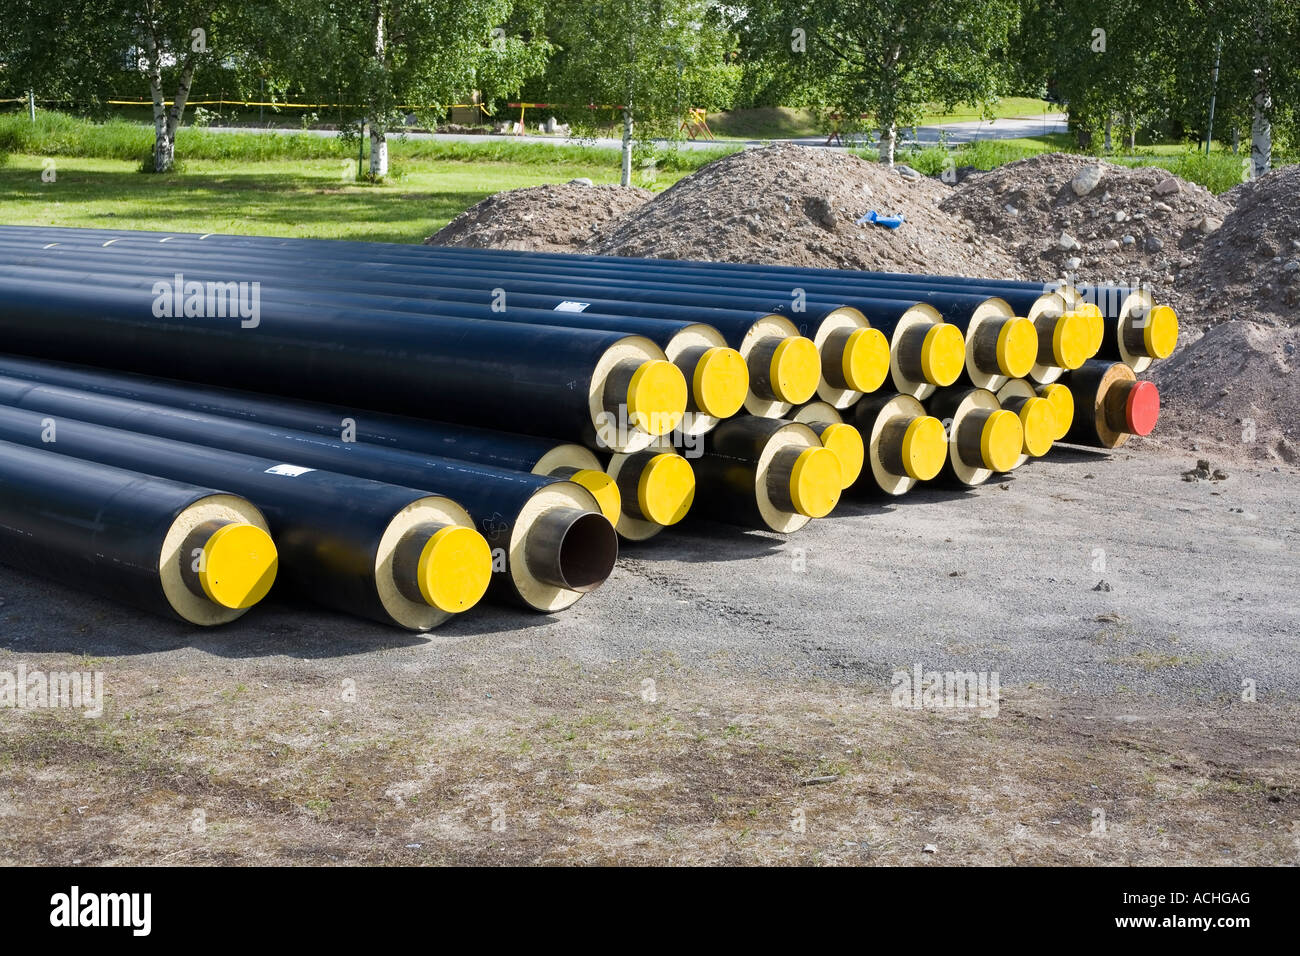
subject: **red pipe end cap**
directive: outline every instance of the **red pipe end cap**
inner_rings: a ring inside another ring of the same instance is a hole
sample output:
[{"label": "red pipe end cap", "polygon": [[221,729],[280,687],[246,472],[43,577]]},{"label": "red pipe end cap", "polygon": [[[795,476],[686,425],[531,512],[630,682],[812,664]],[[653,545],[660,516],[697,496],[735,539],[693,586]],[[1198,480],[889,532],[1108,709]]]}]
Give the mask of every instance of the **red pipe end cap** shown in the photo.
[{"label": "red pipe end cap", "polygon": [[1160,398],[1158,388],[1150,381],[1137,381],[1130,389],[1125,402],[1125,415],[1128,432],[1140,436],[1145,436],[1151,433],[1158,420],[1160,408]]}]

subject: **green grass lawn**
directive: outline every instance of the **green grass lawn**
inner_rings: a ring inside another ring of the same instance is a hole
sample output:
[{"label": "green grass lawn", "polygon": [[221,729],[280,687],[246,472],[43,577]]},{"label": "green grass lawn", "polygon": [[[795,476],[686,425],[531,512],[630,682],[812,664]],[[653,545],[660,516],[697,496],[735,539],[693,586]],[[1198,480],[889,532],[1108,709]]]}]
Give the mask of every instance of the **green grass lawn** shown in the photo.
[{"label": "green grass lawn", "polygon": [[[15,225],[41,225],[237,233],[418,243],[466,208],[500,190],[565,181],[582,175],[598,182],[617,182],[617,168],[604,163],[559,161],[550,163],[466,162],[405,158],[396,164],[397,175],[380,185],[344,181],[344,169],[355,172],[355,159],[256,161],[188,160],[181,174],[158,176],[138,172],[136,163],[126,160],[68,157],[55,158],[56,182],[42,183],[43,157],[16,154],[0,170],[0,222]],[[659,184],[669,184],[685,173],[660,172]]]}]

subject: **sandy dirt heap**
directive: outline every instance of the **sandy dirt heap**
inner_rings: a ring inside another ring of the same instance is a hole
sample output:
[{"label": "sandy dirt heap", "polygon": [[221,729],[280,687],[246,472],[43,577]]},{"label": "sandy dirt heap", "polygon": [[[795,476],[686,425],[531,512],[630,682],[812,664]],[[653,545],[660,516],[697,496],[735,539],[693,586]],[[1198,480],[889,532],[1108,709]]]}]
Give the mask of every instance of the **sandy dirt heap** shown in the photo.
[{"label": "sandy dirt heap", "polygon": [[1225,196],[1233,206],[1189,273],[1189,292],[1196,297],[1206,326],[1247,316],[1264,324],[1294,326],[1300,321],[1300,166],[1287,166],[1231,190]]},{"label": "sandy dirt heap", "polygon": [[1053,153],[1014,162],[968,181],[950,193],[941,206],[944,211],[967,218],[980,232],[997,237],[1025,275],[1038,277],[1073,276],[1080,282],[1151,283],[1160,299],[1182,309],[1193,301],[1186,295],[1188,275],[1209,235],[1222,224],[1230,207],[1205,189],[1155,167],[1128,168],[1087,157]]},{"label": "sandy dirt heap", "polygon": [[1150,377],[1161,387],[1161,421],[1152,439],[1197,450],[1213,448],[1219,455],[1300,465],[1300,328],[1283,329],[1253,321],[1235,320],[1216,325],[1198,339],[1181,346],[1170,359],[1152,366]]},{"label": "sandy dirt heap", "polygon": [[649,200],[653,195],[644,189],[592,184],[586,180],[575,180],[567,184],[530,187],[499,193],[477,203],[424,242],[433,245],[567,252],[576,250],[605,222],[623,217]]},{"label": "sandy dirt heap", "polygon": [[[948,188],[925,178],[908,179],[897,171],[836,151],[787,145],[744,150],[706,166],[621,219],[607,222],[584,250],[601,254],[933,273],[1018,278],[1016,268],[995,243],[985,242],[973,229],[937,208]],[[855,225],[855,221],[871,210],[883,215],[902,214],[907,221],[896,231],[874,224]]]}]

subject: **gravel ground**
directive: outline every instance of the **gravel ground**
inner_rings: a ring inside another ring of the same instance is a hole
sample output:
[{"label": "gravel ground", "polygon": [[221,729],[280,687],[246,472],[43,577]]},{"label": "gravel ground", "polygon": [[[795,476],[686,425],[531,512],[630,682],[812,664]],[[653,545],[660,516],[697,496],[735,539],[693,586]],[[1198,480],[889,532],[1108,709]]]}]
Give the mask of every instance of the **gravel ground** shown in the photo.
[{"label": "gravel ground", "polygon": [[[1112,454],[1062,449],[1009,480],[967,494],[928,491],[887,503],[858,503],[788,539],[700,523],[627,551],[611,582],[564,615],[538,618],[489,607],[422,637],[275,601],[221,631],[192,631],[5,569],[0,571],[0,668],[103,670],[106,711],[93,721],[70,709],[0,713],[0,861],[56,863],[1003,863],[1279,863],[1300,848],[1300,665],[1293,650],[1300,617],[1300,510],[1296,471],[1228,464],[1225,480],[1183,480],[1194,459],[1137,444]],[[891,706],[891,676],[919,665],[925,671],[996,671],[1001,685],[994,716]]]},{"label": "gravel ground", "polygon": [[[597,665],[666,652],[692,666],[769,678],[818,679],[886,687],[896,666],[999,671],[1003,685],[1049,686],[1065,693],[1156,695],[1164,700],[1236,697],[1242,676],[1253,676],[1278,699],[1300,699],[1300,664],[1291,642],[1300,628],[1300,511],[1295,470],[1228,463],[1227,481],[1183,481],[1199,455],[1172,456],[1136,442],[1111,454],[1063,447],[1004,482],[969,492],[932,490],[889,501],[844,503],[836,514],[789,538],[700,521],[641,545],[627,544],[611,581],[563,615],[534,617],[505,608],[482,607],[426,636],[415,636],[276,600],[222,630],[194,631],[0,568],[0,647],[15,654],[70,653],[105,658],[140,655],[173,665],[207,667],[216,656],[253,668],[259,660],[303,658],[371,673],[395,666],[418,669],[435,690],[444,666],[507,657]],[[371,652],[404,647],[399,655]]]}]

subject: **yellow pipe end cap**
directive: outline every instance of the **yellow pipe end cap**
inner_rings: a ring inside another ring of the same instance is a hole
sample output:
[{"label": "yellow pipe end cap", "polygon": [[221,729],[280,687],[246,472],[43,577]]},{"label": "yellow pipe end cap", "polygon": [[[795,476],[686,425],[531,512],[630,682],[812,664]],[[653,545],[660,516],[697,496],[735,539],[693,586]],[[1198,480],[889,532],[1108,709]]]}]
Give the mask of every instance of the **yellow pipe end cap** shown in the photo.
[{"label": "yellow pipe end cap", "polygon": [[1018,317],[1004,322],[997,338],[996,355],[999,371],[1004,375],[1014,378],[1022,378],[1029,374],[1036,362],[1038,340],[1036,327],[1029,319]]},{"label": "yellow pipe end cap", "polygon": [[942,421],[932,416],[920,416],[913,419],[906,428],[902,442],[902,463],[907,476],[915,480],[928,481],[934,479],[940,472],[948,454],[947,437]]},{"label": "yellow pipe end cap", "polygon": [[854,426],[842,423],[831,423],[824,428],[821,435],[823,446],[835,454],[840,464],[842,475],[842,488],[846,489],[856,482],[861,473],[865,458],[865,447],[861,432]]},{"label": "yellow pipe end cap", "polygon": [[459,613],[474,607],[486,593],[491,578],[493,562],[491,549],[485,538],[474,529],[461,526],[449,526],[440,529],[429,538],[421,552],[417,568],[419,590],[427,604],[448,613]]},{"label": "yellow pipe end cap", "polygon": [[1068,370],[1078,369],[1090,356],[1093,336],[1089,318],[1076,312],[1070,312],[1059,317],[1054,326],[1052,340],[1052,352],[1055,365]]},{"label": "yellow pipe end cap", "polygon": [[199,582],[206,596],[217,605],[232,610],[243,610],[253,607],[269,593],[278,572],[278,551],[270,535],[255,525],[236,522],[223,526],[210,536],[203,548]]},{"label": "yellow pipe end cap", "polygon": [[1022,453],[1034,457],[1041,457],[1051,449],[1056,436],[1057,426],[1054,409],[1048,398],[1028,398],[1020,407],[1019,416],[1024,435]]},{"label": "yellow pipe end cap", "polygon": [[588,469],[577,470],[568,479],[590,491],[597,501],[601,512],[612,524],[618,522],[622,509],[622,497],[615,479],[604,472]]},{"label": "yellow pipe end cap", "polygon": [[799,336],[784,338],[773,352],[769,371],[772,391],[780,401],[795,404],[802,404],[810,400],[815,393],[821,377],[820,358],[816,345],[809,339]]},{"label": "yellow pipe end cap", "polygon": [[1052,403],[1055,425],[1054,440],[1058,441],[1064,438],[1072,425],[1074,414],[1074,402],[1072,393],[1068,386],[1058,383],[1052,383],[1039,389],[1040,396]]},{"label": "yellow pipe end cap", "polygon": [[1024,432],[1019,418],[1014,412],[1007,410],[998,410],[992,412],[986,421],[981,433],[981,454],[985,467],[997,472],[1007,472],[1014,468],[1021,454],[1024,441]]},{"label": "yellow pipe end cap", "polygon": [[1101,309],[1093,303],[1083,303],[1077,311],[1087,319],[1091,336],[1089,357],[1095,356],[1102,346],[1105,332],[1105,319]]},{"label": "yellow pipe end cap", "polygon": [[1146,352],[1151,358],[1162,359],[1169,357],[1175,350],[1179,333],[1179,322],[1176,311],[1172,307],[1165,305],[1156,305],[1148,311],[1143,332],[1143,338]]},{"label": "yellow pipe end cap", "polygon": [[961,374],[965,361],[965,340],[959,328],[947,323],[931,326],[924,339],[921,351],[921,368],[925,381],[935,386],[947,386],[953,384]]},{"label": "yellow pipe end cap", "polygon": [[693,503],[696,487],[696,481],[693,469],[685,458],[674,453],[657,454],[647,463],[638,481],[637,493],[639,509],[646,520],[662,526],[669,526],[680,522],[688,513]]},{"label": "yellow pipe end cap", "polygon": [[878,390],[884,383],[890,372],[890,353],[889,342],[880,330],[872,328],[859,328],[849,335],[842,352],[841,363],[844,380],[851,390],[868,393]]},{"label": "yellow pipe end cap", "polygon": [[685,378],[676,366],[665,360],[653,360],[643,363],[634,373],[628,386],[627,401],[628,419],[632,425],[655,436],[667,434],[678,426],[685,411],[688,398]]},{"label": "yellow pipe end cap", "polygon": [[745,361],[739,352],[731,348],[715,347],[707,350],[697,364],[693,374],[692,389],[696,407],[705,414],[719,418],[727,418],[736,414],[743,406],[749,387],[749,374]]},{"label": "yellow pipe end cap", "polygon": [[838,458],[834,452],[826,447],[806,449],[800,453],[793,467],[790,480],[790,497],[797,513],[810,518],[821,518],[830,514],[837,504],[844,486],[842,469]]}]

